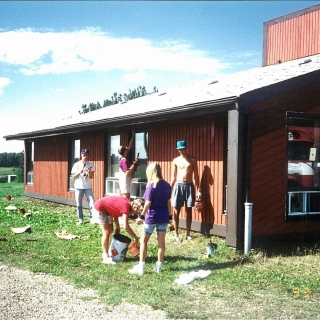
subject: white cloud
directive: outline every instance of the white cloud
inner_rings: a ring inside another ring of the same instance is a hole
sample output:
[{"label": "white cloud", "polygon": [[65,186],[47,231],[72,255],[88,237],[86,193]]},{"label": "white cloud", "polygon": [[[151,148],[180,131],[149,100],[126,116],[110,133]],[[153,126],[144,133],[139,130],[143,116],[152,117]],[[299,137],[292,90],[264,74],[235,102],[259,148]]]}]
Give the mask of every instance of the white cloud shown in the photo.
[{"label": "white cloud", "polygon": [[5,77],[0,77],[0,95],[4,94],[4,92],[3,88],[11,83],[10,79]]},{"label": "white cloud", "polygon": [[191,45],[185,42],[177,41],[154,42],[149,40],[138,38],[118,38],[112,37],[98,29],[88,28],[83,30],[70,32],[56,32],[50,31],[40,32],[29,29],[21,29],[13,31],[0,31],[0,63],[19,67],[21,72],[26,75],[43,74],[52,73],[56,74],[91,70],[107,72],[116,69],[127,71],[126,79],[144,76],[144,72],[153,71],[160,71],[183,72],[206,75],[215,75],[230,66],[212,57],[208,52],[193,49]]},{"label": "white cloud", "polygon": [[126,74],[123,76],[123,80],[127,82],[141,82],[142,80],[146,78],[146,74],[144,70],[142,69],[140,69],[133,73],[130,73]]}]

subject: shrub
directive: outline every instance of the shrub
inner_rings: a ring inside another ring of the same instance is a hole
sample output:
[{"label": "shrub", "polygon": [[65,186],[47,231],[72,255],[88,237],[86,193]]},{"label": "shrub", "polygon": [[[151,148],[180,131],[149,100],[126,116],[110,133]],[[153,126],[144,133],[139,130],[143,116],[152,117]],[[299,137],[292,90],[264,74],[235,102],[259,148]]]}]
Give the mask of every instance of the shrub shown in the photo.
[{"label": "shrub", "polygon": [[1,177],[0,178],[0,183],[7,183],[8,181],[8,177],[7,176],[3,176]]},{"label": "shrub", "polygon": [[18,182],[24,182],[24,172],[23,168],[19,167],[15,169],[16,179],[15,181]]}]

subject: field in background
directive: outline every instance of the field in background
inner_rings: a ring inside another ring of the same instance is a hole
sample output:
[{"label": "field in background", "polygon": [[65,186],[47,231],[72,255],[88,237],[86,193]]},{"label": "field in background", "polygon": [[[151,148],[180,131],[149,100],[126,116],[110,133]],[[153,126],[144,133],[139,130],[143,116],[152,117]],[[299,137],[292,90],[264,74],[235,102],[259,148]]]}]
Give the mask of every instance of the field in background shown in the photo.
[{"label": "field in background", "polygon": [[15,168],[8,168],[0,167],[0,178],[1,176],[14,175],[15,173]]}]

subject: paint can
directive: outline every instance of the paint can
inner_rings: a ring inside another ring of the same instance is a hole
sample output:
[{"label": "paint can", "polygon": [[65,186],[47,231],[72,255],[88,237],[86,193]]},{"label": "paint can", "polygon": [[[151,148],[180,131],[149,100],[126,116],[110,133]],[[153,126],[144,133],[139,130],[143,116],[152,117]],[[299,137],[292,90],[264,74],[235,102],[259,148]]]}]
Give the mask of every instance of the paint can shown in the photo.
[{"label": "paint can", "polygon": [[128,245],[131,241],[132,240],[128,237],[124,235],[120,234],[114,234],[109,248],[109,256],[111,256],[113,261],[118,262],[123,261],[126,256],[128,249]]},{"label": "paint can", "polygon": [[203,213],[204,205],[203,201],[196,201],[195,204],[195,210],[199,213]]},{"label": "paint can", "polygon": [[132,256],[135,257],[138,255],[139,255],[140,251],[140,248],[138,244],[134,242],[135,243],[130,243],[128,246],[128,248]]}]

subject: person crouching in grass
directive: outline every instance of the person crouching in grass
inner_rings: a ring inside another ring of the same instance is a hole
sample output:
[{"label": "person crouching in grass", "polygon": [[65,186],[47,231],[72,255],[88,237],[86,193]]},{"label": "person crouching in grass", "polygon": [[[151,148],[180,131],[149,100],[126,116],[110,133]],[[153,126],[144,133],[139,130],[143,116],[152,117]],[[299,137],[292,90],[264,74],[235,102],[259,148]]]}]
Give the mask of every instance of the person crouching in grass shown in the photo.
[{"label": "person crouching in grass", "polygon": [[111,195],[102,198],[98,200],[94,203],[93,210],[93,222],[99,224],[102,231],[101,243],[103,254],[102,252],[103,264],[114,264],[116,263],[108,253],[109,245],[111,236],[113,232],[113,221],[116,225],[115,234],[120,233],[120,227],[119,223],[118,218],[122,216],[124,228],[129,235],[134,238],[134,242],[139,243],[139,239],[135,232],[132,229],[129,224],[128,218],[130,214],[139,214],[142,210],[145,202],[141,199],[137,199],[131,202],[126,198],[122,196],[115,195]]}]

